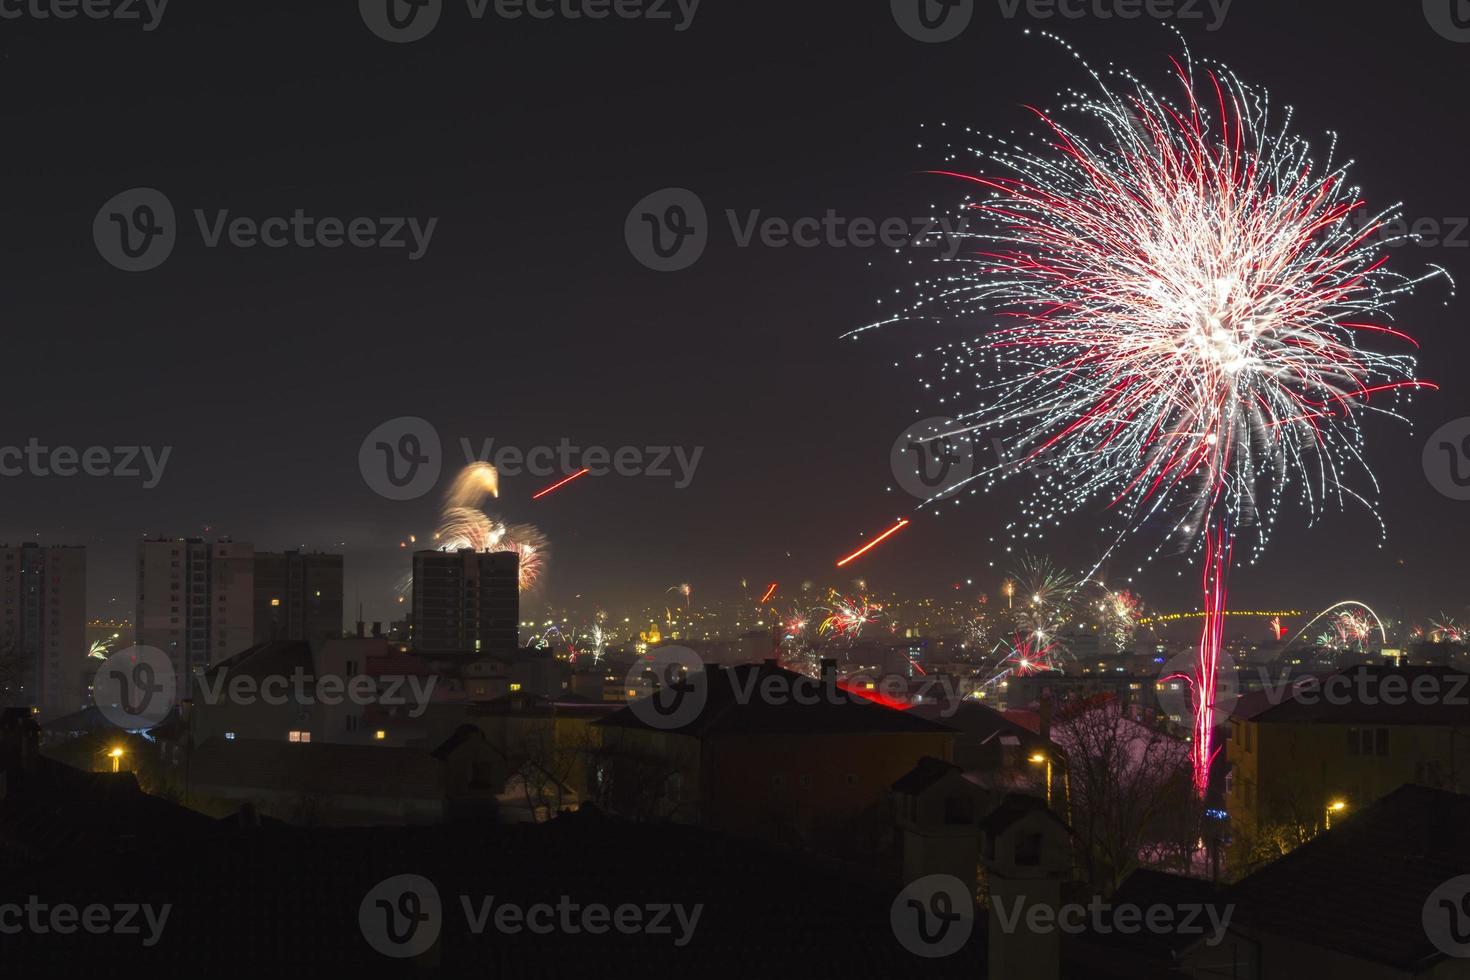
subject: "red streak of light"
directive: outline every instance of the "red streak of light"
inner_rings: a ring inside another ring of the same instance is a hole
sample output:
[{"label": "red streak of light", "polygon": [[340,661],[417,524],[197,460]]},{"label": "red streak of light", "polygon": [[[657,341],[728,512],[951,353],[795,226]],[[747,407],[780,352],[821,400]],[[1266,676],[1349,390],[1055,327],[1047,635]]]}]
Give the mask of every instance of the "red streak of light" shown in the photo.
[{"label": "red streak of light", "polygon": [[778,583],[773,582],[768,589],[758,604],[765,604],[771,597],[777,589]]},{"label": "red streak of light", "polygon": [[871,542],[836,563],[836,567],[842,568],[868,552],[888,538],[910,524],[909,519],[905,518],[899,520],[897,524],[880,535]]},{"label": "red streak of light", "polygon": [[868,690],[855,686],[848,680],[844,678],[837,681],[838,688],[890,709],[902,711],[908,709],[913,706],[907,702],[887,696],[875,690]]},{"label": "red streak of light", "polygon": [[590,468],[585,468],[548,487],[533,495],[532,500],[538,500],[555,491],[590,472]]}]

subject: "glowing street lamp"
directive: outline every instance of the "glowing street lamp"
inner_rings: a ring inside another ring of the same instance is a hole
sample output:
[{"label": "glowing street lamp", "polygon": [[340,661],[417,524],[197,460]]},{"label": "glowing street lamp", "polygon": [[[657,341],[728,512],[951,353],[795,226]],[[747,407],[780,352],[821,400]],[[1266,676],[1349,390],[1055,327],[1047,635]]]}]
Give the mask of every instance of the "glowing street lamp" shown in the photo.
[{"label": "glowing street lamp", "polygon": [[1327,830],[1331,830],[1331,821],[1333,812],[1340,813],[1346,810],[1348,804],[1342,800],[1337,800],[1328,804],[1325,811],[1325,821]]},{"label": "glowing street lamp", "polygon": [[112,772],[116,773],[120,772],[120,765],[121,759],[124,755],[124,750],[120,747],[115,747],[107,754],[112,761]]}]

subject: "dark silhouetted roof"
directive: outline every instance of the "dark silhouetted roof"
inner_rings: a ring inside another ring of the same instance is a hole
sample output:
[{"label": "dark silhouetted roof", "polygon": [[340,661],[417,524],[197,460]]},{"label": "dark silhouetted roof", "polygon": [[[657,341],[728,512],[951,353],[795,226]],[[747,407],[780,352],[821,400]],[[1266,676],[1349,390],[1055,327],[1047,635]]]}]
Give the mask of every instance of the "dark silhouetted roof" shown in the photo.
[{"label": "dark silhouetted roof", "polygon": [[927,756],[920,759],[916,767],[891,785],[893,791],[907,795],[915,795],[934,785],[951,773],[957,773],[961,771],[959,767],[939,759]]},{"label": "dark silhouetted roof", "polygon": [[[881,706],[864,697],[768,663],[705,670],[707,701],[699,715],[687,724],[667,730],[699,738],[714,736],[756,734],[807,734],[954,733],[954,729],[917,717],[906,711]],[[651,728],[630,708],[625,708],[595,723],[604,726],[640,729]],[[761,697],[761,680],[774,675],[800,693],[802,698],[783,697],[773,700]]]},{"label": "dark silhouetted roof", "polygon": [[[1444,666],[1407,666],[1357,665],[1326,674],[1315,673],[1294,678],[1279,691],[1266,690],[1242,694],[1231,714],[1235,718],[1263,723],[1307,724],[1444,725],[1470,725],[1470,675]],[[1436,696],[1426,699],[1412,696],[1415,683],[1434,685]],[[1342,697],[1328,697],[1321,685],[1341,684]],[[1400,689],[1381,687],[1390,678]]]},{"label": "dark silhouetted roof", "polygon": [[443,800],[440,764],[425,750],[375,745],[361,745],[211,738],[196,748],[190,762],[190,782],[195,787],[220,786],[277,791],[299,791],[328,796],[422,800]]},{"label": "dark silhouetted roof", "polygon": [[1421,919],[1425,902],[1440,884],[1470,871],[1470,797],[1409,784],[1335,824],[1333,828],[1238,883],[1225,894],[1237,907],[1233,923],[1414,973],[1443,958],[1426,935]]}]

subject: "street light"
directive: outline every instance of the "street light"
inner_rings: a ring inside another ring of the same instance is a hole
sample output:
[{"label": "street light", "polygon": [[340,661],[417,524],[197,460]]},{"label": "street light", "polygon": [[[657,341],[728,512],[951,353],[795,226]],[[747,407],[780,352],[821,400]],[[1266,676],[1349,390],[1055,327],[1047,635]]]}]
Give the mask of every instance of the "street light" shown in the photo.
[{"label": "street light", "polygon": [[124,754],[124,750],[120,747],[115,747],[107,754],[112,760],[112,772],[116,773],[120,772],[120,761]]},{"label": "street light", "polygon": [[1336,800],[1328,804],[1325,811],[1326,818],[1325,821],[1326,825],[1325,829],[1330,830],[1332,815],[1335,812],[1339,813],[1345,810],[1348,804],[1342,800]]}]

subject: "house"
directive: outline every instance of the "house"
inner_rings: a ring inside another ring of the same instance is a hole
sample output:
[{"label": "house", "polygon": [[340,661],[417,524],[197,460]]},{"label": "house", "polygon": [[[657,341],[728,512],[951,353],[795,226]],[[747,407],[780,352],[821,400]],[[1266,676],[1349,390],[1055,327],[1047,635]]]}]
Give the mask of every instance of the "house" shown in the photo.
[{"label": "house", "polygon": [[1061,938],[1058,930],[1042,931],[1026,927],[1027,910],[1037,905],[1054,910],[1062,905],[1064,888],[1073,874],[1072,847],[1068,826],[1041,800],[1030,795],[1010,794],[980,822],[981,858],[985,868],[989,910],[988,953],[989,976],[1009,980],[1054,980],[1061,975]]},{"label": "house", "polygon": [[696,717],[669,729],[650,726],[633,707],[626,707],[594,723],[600,735],[589,787],[614,811],[638,817],[662,817],[756,837],[801,840],[820,833],[830,843],[892,824],[885,803],[891,786],[926,756],[948,761],[953,751],[954,729],[881,705],[839,688],[834,678],[813,679],[779,667],[773,659],[766,662],[706,670],[707,701]]},{"label": "house", "polygon": [[1239,851],[1287,827],[1293,833],[1316,830],[1410,782],[1456,791],[1470,792],[1470,675],[1444,667],[1359,666],[1299,679],[1289,686],[1245,695],[1237,702],[1230,721],[1226,804]]},{"label": "house", "polygon": [[314,825],[343,825],[391,823],[441,823],[449,813],[443,760],[422,749],[314,742],[298,743],[276,740],[210,738],[196,747],[188,761],[185,786],[186,800],[204,799],[252,805],[263,813],[287,822]]},{"label": "house", "polygon": [[1470,977],[1470,878],[1470,871],[1470,796],[1409,784],[1333,823],[1332,828],[1227,889],[1222,898],[1234,909],[1225,941],[1214,946],[1198,943],[1182,956],[1181,967],[1195,978],[1243,977],[1252,980],[1299,980],[1303,977],[1330,977],[1334,980],[1443,980]]},{"label": "house", "polygon": [[1037,757],[1059,759],[1059,747],[1037,730],[977,701],[967,700],[954,704],[922,704],[910,709],[910,714],[956,729],[953,762],[979,784],[999,792],[1040,792],[1046,771],[1033,761]]},{"label": "house", "polygon": [[940,759],[925,757],[909,772],[892,785],[895,819],[901,842],[904,881],[913,881],[930,874],[947,874],[959,879],[973,891],[976,885],[979,848],[979,820],[999,803],[999,798],[983,789],[956,765]]}]

